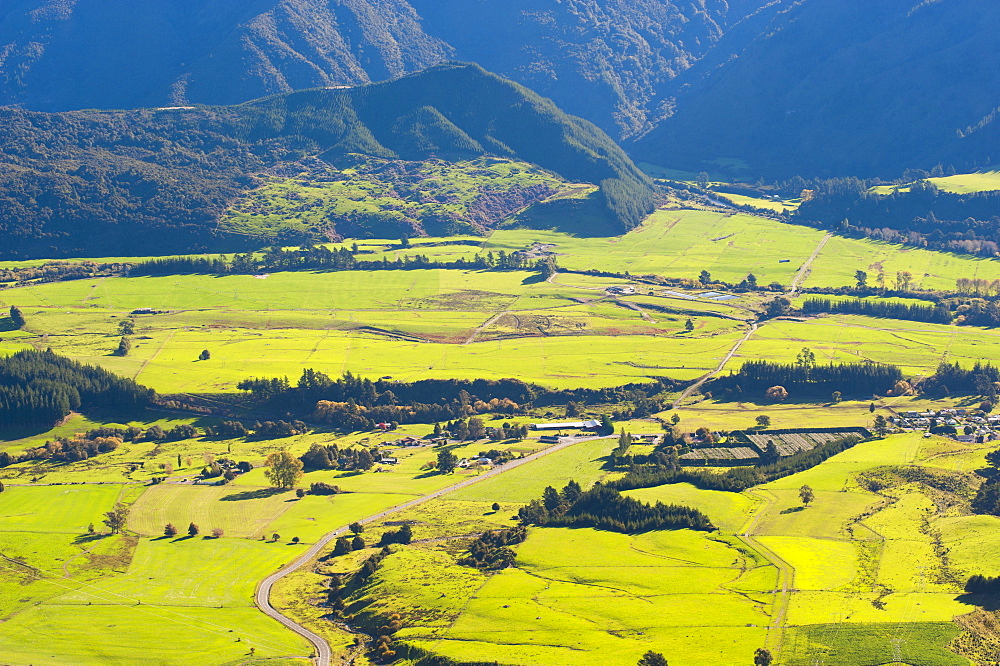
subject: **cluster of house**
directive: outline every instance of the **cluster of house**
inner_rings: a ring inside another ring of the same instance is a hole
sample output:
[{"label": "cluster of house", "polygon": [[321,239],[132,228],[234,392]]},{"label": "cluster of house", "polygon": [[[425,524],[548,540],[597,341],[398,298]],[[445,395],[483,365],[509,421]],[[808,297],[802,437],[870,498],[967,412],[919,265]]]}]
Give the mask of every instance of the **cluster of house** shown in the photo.
[{"label": "cluster of house", "polygon": [[955,409],[928,410],[924,412],[906,411],[888,419],[891,424],[906,433],[925,429],[927,437],[933,432],[939,434],[948,435],[961,442],[972,443],[983,443],[1000,439],[1000,415],[987,415],[978,410]]}]

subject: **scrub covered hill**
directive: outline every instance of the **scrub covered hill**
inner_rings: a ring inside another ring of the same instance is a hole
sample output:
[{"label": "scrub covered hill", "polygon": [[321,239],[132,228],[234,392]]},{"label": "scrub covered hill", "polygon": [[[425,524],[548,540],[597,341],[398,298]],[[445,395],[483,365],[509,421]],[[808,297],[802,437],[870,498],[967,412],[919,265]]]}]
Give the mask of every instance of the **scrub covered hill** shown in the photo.
[{"label": "scrub covered hill", "polygon": [[562,113],[552,102],[475,65],[449,63],[389,82],[349,89],[316,89],[269,97],[237,106],[127,111],[81,111],[51,114],[0,108],[0,121],[6,130],[0,140],[0,233],[6,239],[0,257],[95,255],[178,252],[207,249],[236,249],[260,244],[258,239],[219,230],[216,222],[232,203],[259,184],[258,175],[315,157],[331,162],[353,153],[394,160],[464,160],[488,154],[533,163],[568,180],[601,186],[597,200],[606,215],[609,234],[635,227],[656,205],[651,182],[610,138],[591,123]]}]

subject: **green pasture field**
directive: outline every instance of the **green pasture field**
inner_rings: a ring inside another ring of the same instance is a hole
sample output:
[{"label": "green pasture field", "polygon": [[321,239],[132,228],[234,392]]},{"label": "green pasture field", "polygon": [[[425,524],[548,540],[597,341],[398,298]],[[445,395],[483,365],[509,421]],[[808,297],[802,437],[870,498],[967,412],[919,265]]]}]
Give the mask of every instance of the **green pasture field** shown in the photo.
[{"label": "green pasture field", "polygon": [[57,532],[71,534],[85,534],[89,524],[99,525],[105,511],[109,511],[123,494],[124,485],[103,485],[31,486],[11,486],[8,491],[0,493],[0,531]]},{"label": "green pasture field", "polygon": [[[608,386],[665,375],[691,379],[709,369],[702,356],[722,354],[739,331],[723,319],[699,318],[693,335],[681,334],[684,318],[655,312],[648,322],[635,310],[609,304],[580,305],[570,298],[593,299],[595,291],[545,283],[524,285],[527,273],[488,274],[454,271],[423,270],[417,271],[346,272],[333,274],[279,273],[260,281],[250,276],[213,277],[192,275],[54,283],[9,290],[3,297],[22,306],[35,337],[29,341],[136,378],[162,392],[231,391],[239,380],[251,375],[296,375],[307,365],[337,376],[347,370],[368,376],[391,375],[400,380],[430,377],[522,377],[556,386]],[[110,355],[118,342],[117,323],[136,307],[170,308],[170,313],[137,317],[132,353],[124,359]],[[480,342],[463,346],[497,311],[511,310],[510,321],[524,321],[524,338],[496,339],[507,331],[502,318],[484,331]],[[578,360],[584,348],[598,350],[583,367]],[[641,362],[634,361],[636,342],[646,348]],[[209,362],[196,361],[203,348],[213,354]],[[551,335],[554,319],[562,330],[574,335]]]},{"label": "green pasture field", "polygon": [[892,288],[898,271],[909,271],[912,275],[911,285],[918,288],[949,291],[954,290],[958,278],[1000,279],[1000,261],[897,245],[871,240],[849,239],[833,235],[812,264],[810,274],[802,285],[808,287],[832,287],[855,286],[854,274],[858,269],[868,273],[868,285],[880,286],[877,277],[880,272],[884,273],[886,287]]},{"label": "green pasture field", "polygon": [[647,503],[661,502],[665,504],[677,504],[695,508],[708,515],[712,522],[722,533],[736,534],[745,522],[748,514],[755,507],[753,499],[744,494],[700,489],[686,483],[680,483],[627,491],[626,495]]},{"label": "green pasture field", "polygon": [[[745,430],[756,427],[756,416],[765,415],[771,419],[770,429],[782,429],[804,427],[816,427],[816,423],[822,423],[824,427],[870,426],[874,417],[869,411],[871,400],[858,400],[821,404],[796,402],[776,403],[728,402],[701,400],[681,405],[676,409],[656,414],[657,418],[670,420],[675,413],[680,417],[679,427],[684,431],[695,432],[700,426],[720,430]],[[877,404],[877,412],[889,417],[890,412],[880,405],[880,400]],[[942,401],[937,407],[952,406],[954,401]],[[898,405],[897,409],[910,409]]]},{"label": "green pasture field", "polygon": [[732,203],[739,206],[751,206],[781,213],[790,210],[794,210],[798,207],[796,204],[785,201],[755,197],[725,192],[715,192],[714,196],[721,199],[730,201]]},{"label": "green pasture field", "polygon": [[[935,185],[940,191],[962,194],[1000,190],[1000,171],[981,171],[978,172],[948,176],[927,178],[927,180]],[[871,190],[879,194],[887,195],[895,191],[909,191],[911,184],[900,186],[889,185],[872,187]]]},{"label": "green pasture field", "polygon": [[839,623],[810,625],[790,629],[787,634],[782,663],[792,666],[811,666],[819,661],[828,666],[875,666],[884,664],[898,652],[901,662],[913,666],[968,666],[969,660],[951,652],[944,647],[961,632],[952,622],[913,622],[896,625],[853,623]]},{"label": "green pasture field", "polygon": [[831,315],[799,320],[775,320],[761,327],[740,349],[729,367],[734,369],[748,359],[762,359],[786,363],[792,362],[803,347],[807,347],[814,352],[819,363],[835,362],[842,363],[873,361],[898,365],[906,376],[915,377],[931,375],[942,361],[957,362],[969,367],[976,361],[994,359],[1000,355],[1000,333],[993,329],[974,327],[962,327],[872,318],[853,315]]},{"label": "green pasture field", "polygon": [[969,193],[1000,190],[1000,172],[996,171],[980,172],[933,178],[927,179],[941,190],[960,194]]},{"label": "green pasture field", "polygon": [[522,466],[504,474],[447,495],[444,499],[481,502],[524,503],[540,498],[545,487],[551,485],[561,489],[569,480],[575,480],[584,487],[588,487],[606,475],[606,457],[617,445],[617,438],[588,440],[551,454],[529,465]]},{"label": "green pasture field", "polygon": [[424,638],[419,628],[407,629],[406,641],[456,659],[470,659],[471,649],[508,663],[589,664],[633,664],[648,648],[662,651],[673,664],[736,663],[746,658],[747,646],[763,640],[767,592],[755,593],[763,600],[755,601],[725,589],[741,577],[746,558],[729,544],[714,540],[704,534],[685,531],[630,536],[585,529],[538,528],[519,549],[519,568],[494,575],[472,595],[452,627]]},{"label": "green pasture field", "polygon": [[695,210],[659,210],[648,218],[642,226],[621,237],[609,238],[574,238],[565,234],[528,230],[502,230],[493,233],[485,247],[495,252],[501,249],[508,251],[524,248],[534,242],[553,243],[557,262],[562,267],[577,270],[593,269],[638,274],[652,273],[680,278],[697,279],[701,270],[708,270],[714,277],[730,282],[739,282],[751,271],[763,285],[774,281],[788,285],[801,265],[811,254],[823,237],[823,232],[806,227],[790,225],[748,215]]},{"label": "green pasture field", "polygon": [[246,663],[250,646],[255,648],[257,657],[309,656],[310,645],[254,608],[164,607],[114,603],[103,605],[60,604],[56,600],[24,611],[15,622],[0,623],[0,641],[4,646],[4,659],[12,663],[58,665],[70,663],[102,666],[111,663],[147,664],[229,664]]}]

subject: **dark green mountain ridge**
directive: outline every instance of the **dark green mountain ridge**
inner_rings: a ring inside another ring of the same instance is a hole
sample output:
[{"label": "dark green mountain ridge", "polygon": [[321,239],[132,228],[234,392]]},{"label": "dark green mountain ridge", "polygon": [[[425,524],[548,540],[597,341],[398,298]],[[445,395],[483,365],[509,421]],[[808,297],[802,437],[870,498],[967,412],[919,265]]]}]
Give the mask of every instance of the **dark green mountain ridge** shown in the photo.
[{"label": "dark green mountain ridge", "polygon": [[90,108],[128,108],[192,104],[234,104],[271,94],[319,86],[363,84],[411,73],[448,59],[471,60],[555,99],[562,108],[593,121],[615,136],[633,135],[649,129],[663,114],[661,88],[711,48],[727,27],[765,4],[766,0],[304,0],[142,0],[6,0],[0,4],[0,104],[50,111]]},{"label": "dark green mountain ridge", "polygon": [[651,183],[609,137],[589,122],[564,114],[553,103],[516,84],[471,65],[454,62],[388,82],[347,89],[316,89],[265,98],[236,106],[126,111],[81,111],[50,114],[0,108],[0,121],[6,129],[0,140],[0,232],[6,241],[2,251],[5,257],[109,255],[243,248],[255,240],[229,237],[215,227],[219,217],[233,200],[256,185],[256,174],[314,155],[330,160],[352,152],[392,159],[419,160],[432,156],[457,160],[487,153],[532,162],[569,180],[598,184],[612,231],[636,226],[655,204]]},{"label": "dark green mountain ridge", "polygon": [[1000,104],[1000,3],[983,0],[802,0],[781,2],[763,27],[747,22],[726,32],[709,54],[672,82],[677,113],[628,149],[639,158],[696,170],[712,170],[714,158],[733,158],[746,162],[745,176],[820,176],[897,177],[907,168],[930,169],[940,162],[965,172],[992,165],[999,157],[996,115]]}]

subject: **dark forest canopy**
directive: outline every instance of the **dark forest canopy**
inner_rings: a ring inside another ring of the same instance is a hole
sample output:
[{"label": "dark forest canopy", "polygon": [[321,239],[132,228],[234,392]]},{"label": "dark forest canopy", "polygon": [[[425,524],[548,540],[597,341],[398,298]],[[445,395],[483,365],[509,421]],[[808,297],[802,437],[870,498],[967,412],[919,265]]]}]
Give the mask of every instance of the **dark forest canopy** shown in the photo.
[{"label": "dark forest canopy", "polygon": [[803,302],[801,309],[804,314],[825,313],[837,313],[856,314],[873,317],[945,324],[951,323],[952,319],[951,313],[947,305],[940,303],[936,305],[912,304],[889,300],[866,300],[856,299],[838,300],[810,297]]},{"label": "dark forest canopy", "polygon": [[542,499],[533,500],[519,511],[519,517],[523,523],[544,526],[590,527],[626,533],[633,533],[665,529],[684,529],[709,530],[714,529],[708,516],[695,509],[679,505],[650,504],[625,496],[608,486],[597,484],[586,492],[575,481],[571,481],[560,491],[548,486],[544,491]]},{"label": "dark forest canopy", "polygon": [[119,377],[101,368],[82,364],[58,355],[51,351],[25,350],[0,359],[0,427],[40,426],[51,425],[76,410],[89,414],[96,413],[125,417],[137,416],[148,406],[154,397],[154,392],[128,379]]},{"label": "dark forest canopy", "polygon": [[552,102],[474,65],[453,63],[387,82],[349,89],[315,89],[271,97],[235,106],[133,111],[82,111],[48,114],[0,108],[0,167],[0,232],[6,240],[0,256],[107,256],[247,248],[255,245],[255,238],[218,232],[214,223],[236,198],[258,184],[256,176],[271,168],[316,155],[328,161],[352,152],[389,159],[418,160],[434,157],[456,160],[489,154],[532,162],[569,180],[598,184],[610,234],[637,226],[656,204],[652,184],[615,143],[595,125],[560,111]]},{"label": "dark forest canopy", "polygon": [[249,393],[262,409],[295,414],[345,430],[372,429],[376,423],[433,423],[465,418],[477,414],[511,414],[523,412],[526,408],[569,404],[630,403],[640,405],[646,403],[661,404],[654,396],[675,385],[667,380],[602,389],[553,390],[512,378],[494,380],[428,379],[409,382],[382,379],[375,381],[348,372],[336,379],[310,368],[305,369],[294,385],[286,378],[251,377],[240,382],[237,387]]},{"label": "dark forest canopy", "polygon": [[765,392],[772,387],[785,387],[790,398],[829,396],[834,391],[839,391],[846,396],[870,395],[874,393],[885,393],[904,377],[898,367],[879,363],[835,364],[821,365],[806,363],[783,364],[760,360],[752,360],[746,362],[739,370],[717,380],[712,384],[713,394],[737,399],[743,396],[764,397]]}]

